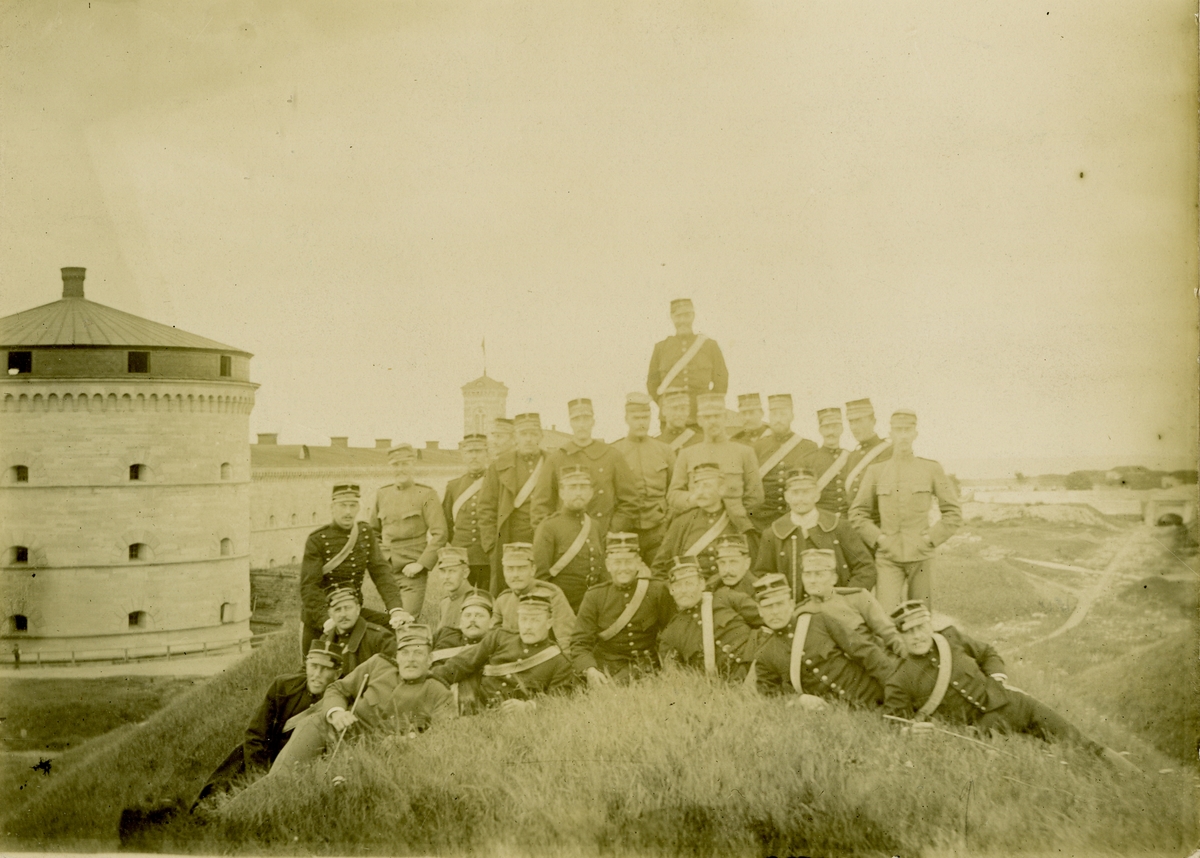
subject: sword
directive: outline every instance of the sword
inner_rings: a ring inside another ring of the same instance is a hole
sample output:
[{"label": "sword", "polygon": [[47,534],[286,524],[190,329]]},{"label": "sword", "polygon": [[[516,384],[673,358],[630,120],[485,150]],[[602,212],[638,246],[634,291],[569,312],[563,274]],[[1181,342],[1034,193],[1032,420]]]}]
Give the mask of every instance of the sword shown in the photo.
[{"label": "sword", "polygon": [[[369,673],[365,673],[354,702],[351,707],[350,714],[353,715],[357,706],[362,699],[362,695],[369,681]],[[333,752],[330,757],[330,763],[331,765],[338,752],[348,728],[341,731]]]},{"label": "sword", "polygon": [[[958,733],[937,727],[931,724],[933,730],[971,743],[993,752],[1016,758],[1016,755],[1004,751],[989,744]],[[918,722],[904,718],[885,714],[883,717],[886,719],[911,725],[918,723]],[[929,722],[919,722],[921,723],[931,723]]]}]

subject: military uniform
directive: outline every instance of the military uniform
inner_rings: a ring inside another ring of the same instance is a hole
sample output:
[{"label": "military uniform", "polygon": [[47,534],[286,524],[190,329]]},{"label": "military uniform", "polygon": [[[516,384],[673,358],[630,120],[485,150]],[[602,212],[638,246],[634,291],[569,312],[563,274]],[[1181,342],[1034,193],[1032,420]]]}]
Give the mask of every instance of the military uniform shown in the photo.
[{"label": "military uniform", "polygon": [[[453,694],[445,685],[429,676],[412,682],[401,679],[395,660],[389,656],[377,654],[328,687],[320,704],[297,723],[293,737],[272,767],[272,773],[319,757],[323,749],[334,747],[338,740],[338,733],[327,718],[334,710],[352,710],[358,722],[349,729],[355,731],[385,732],[403,735],[423,731],[457,716]],[[364,678],[368,684],[362,688]]]},{"label": "military uniform", "polygon": [[[728,371],[721,351],[715,340],[707,339],[671,382],[671,387],[679,387],[687,391],[690,399],[690,415],[694,417],[696,413],[696,396],[706,392],[725,394],[728,389]],[[651,357],[647,378],[647,392],[657,403],[661,395],[659,388],[670,371],[692,346],[698,334],[691,334],[684,336],[672,335],[656,344]]]},{"label": "military uniform", "polygon": [[685,555],[697,541],[717,523],[723,513],[727,513],[727,524],[696,556],[699,561],[702,575],[707,579],[717,573],[717,543],[721,536],[741,535],[746,538],[753,557],[757,546],[757,535],[749,519],[730,510],[726,501],[722,509],[711,512],[695,507],[678,514],[673,518],[652,565],[655,576],[665,578],[674,557]]},{"label": "military uniform", "polygon": [[[1030,733],[1046,740],[1066,740],[1100,753],[1102,746],[1086,738],[1071,724],[1039,701],[1017,690],[1008,688],[991,675],[1005,673],[1005,664],[992,646],[974,640],[953,627],[947,627],[940,632],[948,644],[951,655],[950,685],[933,714],[949,723],[974,726],[985,732],[1013,732]],[[885,713],[910,719],[931,697],[939,673],[940,655],[935,645],[925,654],[907,656],[886,682]],[[926,716],[918,714],[918,721]]]},{"label": "military uniform", "polygon": [[[448,545],[467,549],[468,555],[468,564],[470,568],[468,579],[472,587],[486,588],[490,585],[491,565],[482,540],[479,508],[485,476],[465,474],[448,482],[442,504],[444,517],[447,525]],[[469,492],[470,496],[459,505],[458,514],[454,515],[454,507],[459,498]]]},{"label": "military uniform", "polygon": [[688,479],[692,469],[698,464],[711,462],[718,464],[722,477],[721,495],[731,513],[749,519],[749,512],[762,504],[764,496],[758,461],[753,450],[743,444],[728,440],[712,442],[704,440],[680,451],[677,456],[668,493],[669,506],[678,514],[689,509]]},{"label": "military uniform", "polygon": [[360,615],[354,626],[345,634],[339,633],[334,627],[320,638],[342,649],[342,665],[341,676],[349,673],[372,656],[378,654],[394,656],[396,649],[396,634],[390,627],[386,628],[367,621]]},{"label": "military uniform", "polygon": [[702,431],[696,425],[689,425],[682,428],[665,427],[655,439],[665,444],[677,455],[681,449],[700,443],[704,438]]},{"label": "military uniform", "polygon": [[[428,573],[436,564],[438,551],[447,542],[447,525],[444,513],[435,491],[426,484],[413,483],[403,487],[392,484],[382,486],[377,492],[370,525],[381,537],[383,553],[396,572],[405,610],[415,617],[419,616],[423,605]],[[424,569],[415,576],[405,576],[402,571],[406,565],[413,562],[419,563]]]},{"label": "military uniform", "polygon": [[560,509],[537,526],[533,542],[533,555],[538,579],[553,582],[564,594],[573,611],[577,611],[587,589],[608,579],[604,558],[603,538],[598,525],[593,521],[583,545],[568,563],[552,575],[552,570],[576,540],[583,526],[583,515]]},{"label": "military uniform", "polygon": [[[312,532],[307,539],[300,572],[303,631],[302,651],[306,653],[310,642],[323,634],[323,625],[328,616],[327,593],[342,586],[355,592],[361,606],[363,580],[368,573],[388,610],[402,607],[402,594],[393,570],[384,558],[377,535],[362,522],[358,522],[356,542],[350,553],[337,567],[326,573],[323,567],[341,552],[352,532],[331,523]],[[376,624],[388,625],[389,619],[385,613],[363,609],[363,616]]]},{"label": "military uniform", "polygon": [[533,657],[545,650],[559,645],[549,638],[534,644],[525,644],[517,632],[501,628],[494,628],[485,633],[479,644],[433,668],[433,676],[447,685],[462,682],[474,676],[478,677],[480,695],[485,705],[495,706],[507,699],[529,700],[539,694],[569,690],[576,681],[569,659],[561,652],[546,661],[507,675],[489,675],[484,667],[511,665]]},{"label": "military uniform", "polygon": [[[717,672],[722,677],[736,681],[743,680],[762,641],[760,632],[761,620],[753,600],[738,590],[723,588],[712,593],[714,652]],[[704,670],[702,605],[698,604],[690,608],[679,609],[658,636],[658,646],[661,659],[665,662],[671,660],[692,668]]]},{"label": "military uniform", "polygon": [[820,479],[825,477],[830,468],[837,467],[827,481],[816,504],[818,508],[844,516],[849,509],[844,484],[845,466],[849,460],[849,454],[841,449],[821,446],[805,455],[801,461],[801,466],[810,470]]},{"label": "military uniform", "polygon": [[771,431],[769,426],[763,424],[751,429],[743,429],[731,436],[731,440],[748,445],[754,448],[756,443]]},{"label": "military uniform", "polygon": [[562,468],[573,465],[582,465],[591,473],[595,496],[586,508],[602,535],[609,530],[625,531],[632,527],[637,518],[638,500],[633,476],[623,456],[615,449],[599,439],[594,439],[582,448],[572,439],[561,448],[548,454],[546,464],[533,491],[531,519],[534,528],[557,510],[559,504],[558,485],[558,473]]},{"label": "military uniform", "polygon": [[781,516],[764,532],[753,569],[757,576],[769,573],[783,574],[791,584],[794,598],[798,600],[803,597],[800,558],[803,551],[811,549],[832,549],[836,556],[839,586],[869,589],[875,586],[876,572],[870,553],[859,534],[841,516],[817,509],[814,526],[804,529],[794,522],[790,513]]},{"label": "military uniform", "polygon": [[[629,679],[634,671],[654,669],[658,665],[657,636],[674,615],[675,606],[663,581],[636,578],[623,587],[611,581],[593,587],[587,591],[580,607],[571,641],[571,655],[576,671],[582,675],[591,667],[618,679]],[[632,599],[640,580],[647,580],[647,588],[643,600],[627,623],[613,636],[607,640],[600,639],[599,634],[617,622]]]},{"label": "military uniform", "polygon": [[[768,425],[762,422],[763,412],[761,395],[756,393],[738,395],[738,409],[743,421],[743,428],[731,436],[731,440],[753,447],[755,442],[765,434],[771,431]],[[756,415],[757,425],[752,428],[745,425],[749,418],[747,414]]]},{"label": "military uniform", "polygon": [[760,470],[776,453],[781,447],[792,439],[795,433],[789,432],[784,437],[772,432],[761,437],[754,445],[762,486],[762,499],[758,505],[750,509],[751,519],[757,528],[764,531],[789,509],[784,494],[784,478],[792,470],[800,466],[806,457],[818,449],[813,440],[801,439],[795,446],[763,475]]},{"label": "military uniform", "polygon": [[868,590],[855,587],[837,587],[829,599],[821,601],[809,596],[803,604],[808,605],[833,618],[844,626],[872,636],[892,653],[903,655],[904,651],[900,635],[894,624],[875,597]]},{"label": "military uniform", "polygon": [[473,592],[472,588],[464,577],[463,583],[454,591],[446,594],[439,602],[435,634],[442,629],[448,627],[457,627],[464,598]]},{"label": "military uniform", "polygon": [[514,505],[523,487],[541,462],[543,472],[547,467],[544,454],[540,452],[525,457],[513,451],[498,456],[485,472],[483,486],[477,508],[481,546],[489,556],[492,570],[489,589],[496,596],[503,588],[500,546],[510,543],[532,543],[535,529],[531,518],[532,493],[518,506]]},{"label": "military uniform", "polygon": [[625,458],[632,475],[637,497],[637,510],[631,531],[638,533],[640,549],[644,561],[649,564],[653,559],[666,531],[668,507],[666,497],[676,456],[669,444],[657,439],[628,437],[615,441],[612,446]]},{"label": "military uniform", "polygon": [[845,627],[832,618],[808,607],[800,607],[782,630],[763,629],[764,641],[755,658],[758,691],[765,694],[789,693],[794,690],[790,679],[793,641],[798,618],[805,613],[812,615],[804,642],[800,675],[803,693],[860,706],[880,705],[884,698],[884,684],[894,669],[895,661],[863,633]]},{"label": "military uniform", "polygon": [[[894,607],[904,598],[904,585],[907,580],[911,597],[928,599],[931,591],[932,556],[936,547],[946,541],[962,524],[961,510],[955,488],[937,462],[913,456],[894,456],[888,461],[868,467],[861,487],[849,511],[850,521],[866,543],[876,548],[875,562],[878,573],[877,596],[886,611]],[[932,500],[936,496],[941,513],[941,520],[930,527],[929,516]]]},{"label": "military uniform", "polygon": [[575,614],[563,591],[555,583],[536,579],[525,593],[519,594],[508,588],[496,597],[494,608],[494,627],[514,632],[518,631],[518,610],[520,598],[532,590],[544,588],[551,593],[551,626],[554,640],[561,644],[564,650],[568,647],[575,622]]},{"label": "military uniform", "polygon": [[[436,632],[433,643],[433,665],[446,661],[478,643],[479,641],[469,642],[459,628],[445,625]],[[452,687],[460,716],[476,714],[481,707],[479,696],[479,675],[474,675],[461,680]]]},{"label": "military uniform", "polygon": [[[868,467],[888,461],[892,457],[893,447],[890,441],[875,436],[857,445],[851,453],[842,473],[845,496],[848,504],[852,504],[857,495]],[[878,524],[878,519],[874,518],[875,523]],[[867,460],[867,465],[862,463]]]}]

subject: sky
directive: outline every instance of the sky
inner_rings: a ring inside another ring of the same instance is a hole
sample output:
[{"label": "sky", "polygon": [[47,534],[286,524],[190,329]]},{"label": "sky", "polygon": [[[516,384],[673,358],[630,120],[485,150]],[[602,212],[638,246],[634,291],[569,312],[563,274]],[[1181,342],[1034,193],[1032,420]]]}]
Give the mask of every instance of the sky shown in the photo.
[{"label": "sky", "polygon": [[815,410],[869,395],[882,418],[901,405],[920,414],[918,453],[949,461],[1056,459],[1179,464],[1195,458],[1197,431],[1196,23],[1193,6],[1175,0],[963,3],[530,2],[1,2],[0,7],[0,317],[60,298],[60,266],[86,266],[86,297],[250,351],[257,398],[250,432],[280,432],[280,443],[324,444],[331,435],[455,443],[463,432],[460,386],[486,371],[509,386],[508,414],[534,410],[562,430],[568,399],[587,395],[596,403],[598,435],[620,437],[625,393],[643,388],[652,345],[670,333],[669,299],[692,297],[699,329],[720,343],[731,371],[730,407],[740,392],[793,393],[801,433],[816,438]]}]

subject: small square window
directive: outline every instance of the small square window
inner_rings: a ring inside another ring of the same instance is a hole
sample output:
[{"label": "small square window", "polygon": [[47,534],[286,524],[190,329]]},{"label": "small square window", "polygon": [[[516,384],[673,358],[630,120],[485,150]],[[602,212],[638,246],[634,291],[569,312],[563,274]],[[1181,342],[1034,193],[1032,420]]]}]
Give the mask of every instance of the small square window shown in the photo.
[{"label": "small square window", "polygon": [[225,355],[220,355],[220,362],[219,375],[222,377],[231,377],[231,364],[232,366],[231,356]]},{"label": "small square window", "polygon": [[145,618],[146,616],[144,611],[136,611],[128,613],[128,626],[132,628],[141,627],[145,624]]},{"label": "small square window", "polygon": [[130,544],[128,550],[128,556],[130,560],[135,560],[140,558],[142,554],[142,544],[138,543]]},{"label": "small square window", "polygon": [[133,464],[129,466],[129,479],[132,481],[140,481],[143,477],[142,464]]},{"label": "small square window", "polygon": [[150,353],[141,351],[130,351],[128,354],[128,372],[133,373],[148,373],[150,370]]},{"label": "small square window", "polygon": [[28,351],[10,351],[8,354],[8,362],[7,366],[9,375],[26,374],[31,373],[32,367],[32,352]]},{"label": "small square window", "polygon": [[14,546],[13,559],[14,563],[28,563],[29,555],[28,547],[24,546]]},{"label": "small square window", "polygon": [[28,466],[18,465],[13,467],[13,472],[14,482],[21,483],[27,483],[29,480]]},{"label": "small square window", "polygon": [[28,631],[28,618],[24,615],[16,614],[12,616],[12,627],[14,632],[19,632],[23,633]]}]

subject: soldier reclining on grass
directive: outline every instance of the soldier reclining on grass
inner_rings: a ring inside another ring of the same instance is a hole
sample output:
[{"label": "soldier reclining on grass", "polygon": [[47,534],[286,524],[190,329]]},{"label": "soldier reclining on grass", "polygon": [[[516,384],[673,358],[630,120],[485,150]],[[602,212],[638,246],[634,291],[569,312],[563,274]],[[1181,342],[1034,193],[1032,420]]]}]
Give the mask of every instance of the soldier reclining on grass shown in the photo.
[{"label": "soldier reclining on grass", "polygon": [[[487,590],[474,590],[463,599],[459,613],[457,627],[444,626],[437,631],[433,643],[432,664],[439,664],[463,652],[481,641],[484,634],[492,628],[493,599]],[[478,676],[466,677],[451,688],[455,694],[460,715],[476,714],[480,706]]]},{"label": "soldier reclining on grass", "polygon": [[950,723],[977,727],[983,732],[1018,732],[1034,735],[1046,741],[1060,740],[1083,746],[1117,766],[1137,770],[1136,766],[1115,751],[1090,739],[1043,703],[1008,685],[1004,662],[992,646],[977,641],[949,626],[935,633],[930,612],[922,600],[912,600],[901,603],[891,614],[903,637],[908,654],[886,684],[885,714],[917,721],[913,730],[931,730],[933,725],[925,723],[933,714]]},{"label": "soldier reclining on grass", "polygon": [[837,620],[844,626],[869,636],[900,658],[906,654],[902,638],[891,619],[870,591],[858,588],[837,586],[838,574],[835,551],[824,549],[809,549],[801,553],[801,581],[805,595],[802,605],[808,605]]},{"label": "soldier reclining on grass", "polygon": [[759,611],[769,632],[764,630],[765,639],[756,656],[757,689],[764,694],[786,693],[789,689],[801,695],[800,702],[805,708],[818,709],[824,705],[822,699],[841,700],[853,705],[871,706],[883,703],[884,685],[896,663],[869,636],[855,629],[847,628],[809,603],[796,608],[788,580],[780,573],[768,573],[756,582]]},{"label": "soldier reclining on grass", "polygon": [[536,708],[535,697],[543,693],[570,689],[575,681],[570,662],[550,636],[552,603],[562,592],[552,593],[548,584],[540,582],[521,596],[517,612],[518,632],[496,627],[487,632],[478,644],[436,666],[432,672],[432,677],[447,686],[478,676],[480,695],[484,705],[508,711]]},{"label": "soldier reclining on grass", "polygon": [[669,590],[678,610],[657,638],[661,659],[701,670],[711,676],[718,676],[742,682],[761,643],[761,637],[756,628],[761,622],[756,605],[738,591],[725,588],[712,592],[706,592],[697,559],[689,557],[676,557],[670,575]]}]

